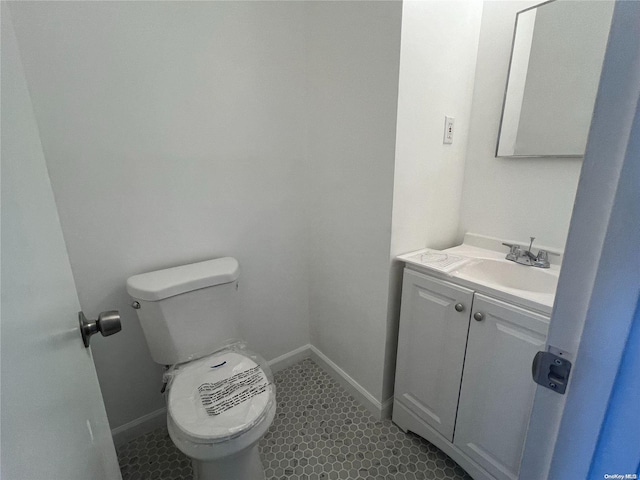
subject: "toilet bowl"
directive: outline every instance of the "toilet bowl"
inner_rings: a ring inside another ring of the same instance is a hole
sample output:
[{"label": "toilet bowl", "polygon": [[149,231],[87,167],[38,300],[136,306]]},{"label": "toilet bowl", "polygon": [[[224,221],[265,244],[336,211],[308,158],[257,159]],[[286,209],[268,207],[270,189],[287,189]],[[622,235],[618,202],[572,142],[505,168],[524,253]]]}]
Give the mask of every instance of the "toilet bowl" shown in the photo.
[{"label": "toilet bowl", "polygon": [[265,435],[273,420],[276,412],[275,391],[270,370],[267,365],[256,362],[257,356],[243,348],[243,344],[236,344],[210,355],[172,369],[168,375],[170,380],[167,390],[167,424],[170,437],[179,450],[191,458],[195,477],[199,480],[263,480],[264,474],[258,451],[258,442]]},{"label": "toilet bowl", "polygon": [[167,427],[172,440],[179,450],[191,458],[195,477],[199,480],[264,480],[264,472],[257,445],[272,423],[276,411],[275,388],[272,374],[266,362],[258,355],[248,350],[243,342],[229,340],[237,337],[237,309],[239,266],[236,258],[226,257],[132,276],[127,281],[127,291],[132,297],[152,357],[157,363],[170,366],[166,373]]},{"label": "toilet bowl", "polygon": [[220,444],[215,443],[209,444],[194,443],[177,431],[170,416],[167,423],[169,434],[176,447],[191,459],[194,475],[194,480],[236,480],[240,479],[255,480],[261,480],[265,479],[264,470],[258,449],[258,443],[266,433],[274,418],[276,410],[275,404],[269,410],[267,415],[263,421],[252,429],[236,439]]}]

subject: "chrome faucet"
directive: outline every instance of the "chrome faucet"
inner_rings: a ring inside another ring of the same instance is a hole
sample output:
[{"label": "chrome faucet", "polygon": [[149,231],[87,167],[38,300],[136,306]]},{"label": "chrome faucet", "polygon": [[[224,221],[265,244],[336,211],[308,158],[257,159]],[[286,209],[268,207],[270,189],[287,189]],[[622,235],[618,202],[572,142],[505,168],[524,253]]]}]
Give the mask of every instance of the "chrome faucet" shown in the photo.
[{"label": "chrome faucet", "polygon": [[535,237],[530,237],[531,242],[528,250],[524,250],[520,245],[515,244],[501,243],[504,245],[510,247],[510,252],[506,255],[506,259],[522,265],[531,266],[542,268],[550,268],[550,263],[548,259],[548,256],[550,252],[540,249],[536,255],[533,254],[531,250]]}]

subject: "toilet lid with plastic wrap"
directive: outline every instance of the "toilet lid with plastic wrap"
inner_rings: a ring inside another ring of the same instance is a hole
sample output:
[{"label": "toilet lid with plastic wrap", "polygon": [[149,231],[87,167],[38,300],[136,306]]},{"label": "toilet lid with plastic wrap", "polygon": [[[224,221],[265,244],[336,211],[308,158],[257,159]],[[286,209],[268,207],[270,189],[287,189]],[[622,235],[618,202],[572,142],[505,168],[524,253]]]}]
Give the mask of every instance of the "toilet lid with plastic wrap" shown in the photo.
[{"label": "toilet lid with plastic wrap", "polygon": [[178,428],[191,437],[204,440],[220,440],[240,434],[254,426],[265,414],[273,395],[273,388],[261,367],[252,359],[233,350],[226,350],[191,362],[181,367],[173,379],[168,396],[168,407],[170,415]]}]

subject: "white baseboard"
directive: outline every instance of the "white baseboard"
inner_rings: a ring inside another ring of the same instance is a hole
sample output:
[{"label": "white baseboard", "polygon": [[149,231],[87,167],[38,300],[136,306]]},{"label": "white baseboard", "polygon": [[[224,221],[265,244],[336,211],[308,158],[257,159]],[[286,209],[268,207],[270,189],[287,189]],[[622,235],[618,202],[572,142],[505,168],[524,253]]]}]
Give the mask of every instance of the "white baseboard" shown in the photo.
[{"label": "white baseboard", "polygon": [[115,428],[111,432],[115,446],[118,447],[140,436],[166,425],[166,407],[162,408],[145,415],[125,424]]},{"label": "white baseboard", "polygon": [[311,354],[311,345],[307,344],[300,347],[273,359],[267,362],[274,374],[289,367],[297,363],[306,358],[309,358]]},{"label": "white baseboard", "polygon": [[333,377],[340,385],[374,415],[378,420],[390,417],[393,402],[393,398],[390,398],[381,403],[370,393],[316,347],[312,345],[310,346],[311,354],[311,358]]},{"label": "white baseboard", "polygon": [[[390,418],[393,404],[393,398],[388,399],[381,403],[363,387],[318,349],[312,345],[306,344],[267,362],[274,374],[297,363],[306,358],[310,357],[322,368],[326,371],[350,394],[357,400],[378,419]],[[111,430],[115,447],[120,446],[140,436],[166,425],[166,407],[157,410]]]}]

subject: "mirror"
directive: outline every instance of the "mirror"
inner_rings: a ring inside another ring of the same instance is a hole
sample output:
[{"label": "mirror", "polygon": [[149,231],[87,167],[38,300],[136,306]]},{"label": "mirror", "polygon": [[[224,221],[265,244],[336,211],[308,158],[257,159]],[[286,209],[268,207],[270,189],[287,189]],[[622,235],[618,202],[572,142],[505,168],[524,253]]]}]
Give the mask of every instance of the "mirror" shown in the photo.
[{"label": "mirror", "polygon": [[581,157],[584,153],[615,2],[611,0],[552,0],[522,11],[517,14],[496,154],[497,157]]}]

